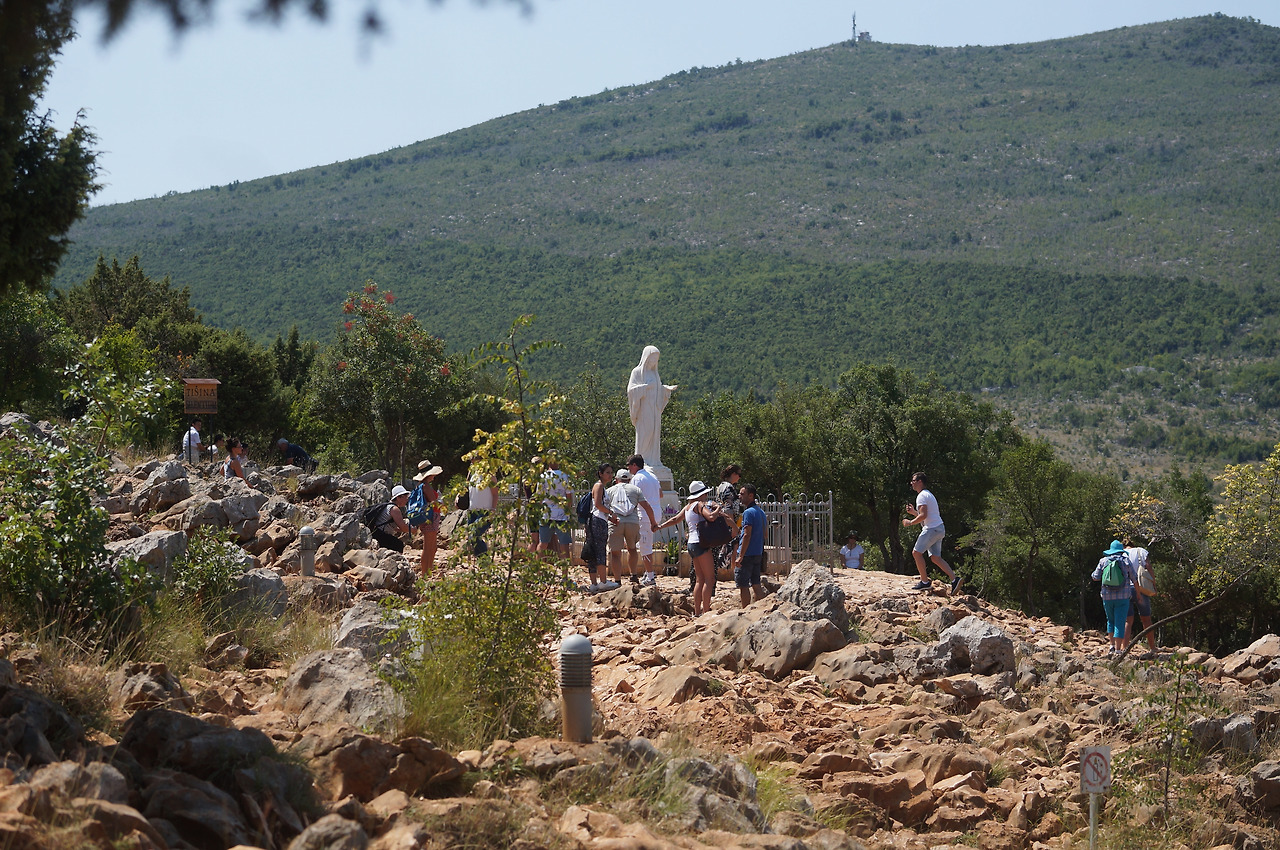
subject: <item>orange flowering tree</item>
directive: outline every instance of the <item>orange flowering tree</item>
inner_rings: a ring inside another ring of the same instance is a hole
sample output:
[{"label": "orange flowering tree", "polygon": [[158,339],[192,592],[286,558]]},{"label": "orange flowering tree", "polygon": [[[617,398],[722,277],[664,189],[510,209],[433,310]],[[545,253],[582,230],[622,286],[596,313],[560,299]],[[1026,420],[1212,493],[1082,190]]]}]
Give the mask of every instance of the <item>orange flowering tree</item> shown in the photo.
[{"label": "orange flowering tree", "polygon": [[457,364],[446,355],[444,341],[426,331],[413,315],[396,312],[393,294],[370,281],[360,291],[350,293],[343,305],[344,318],[336,341],[321,354],[311,374],[308,396],[310,413],[350,441],[357,460],[375,460],[390,472],[407,467],[410,452],[437,452],[440,447],[432,443],[443,432],[454,430],[443,426],[446,410],[471,391]]}]

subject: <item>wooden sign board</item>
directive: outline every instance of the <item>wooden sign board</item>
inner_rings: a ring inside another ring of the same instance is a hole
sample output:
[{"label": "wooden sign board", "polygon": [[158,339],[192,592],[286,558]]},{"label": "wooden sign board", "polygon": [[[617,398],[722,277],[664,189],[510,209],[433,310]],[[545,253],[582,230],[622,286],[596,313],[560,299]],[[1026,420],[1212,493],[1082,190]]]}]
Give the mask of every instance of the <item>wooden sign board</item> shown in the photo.
[{"label": "wooden sign board", "polygon": [[216,379],[183,378],[184,406],[184,414],[217,414],[217,388],[221,382]]}]

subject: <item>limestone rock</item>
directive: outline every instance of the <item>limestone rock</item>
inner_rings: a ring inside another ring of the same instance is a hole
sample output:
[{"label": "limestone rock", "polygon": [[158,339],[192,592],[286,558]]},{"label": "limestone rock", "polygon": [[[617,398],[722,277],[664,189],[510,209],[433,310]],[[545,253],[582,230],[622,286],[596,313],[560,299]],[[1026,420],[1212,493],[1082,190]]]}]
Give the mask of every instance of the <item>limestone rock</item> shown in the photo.
[{"label": "limestone rock", "polygon": [[953,658],[959,669],[967,669],[979,674],[997,673],[1016,669],[1013,641],[999,628],[974,616],[968,616],[939,634],[939,644],[950,647]]},{"label": "limestone rock", "polygon": [[381,604],[378,597],[361,597],[344,614],[339,625],[334,645],[338,648],[356,649],[368,661],[373,663],[389,653],[398,653],[409,645],[409,638],[402,630],[402,621],[405,616],[411,616],[411,611],[394,611]]},{"label": "limestone rock", "polygon": [[834,580],[830,570],[811,559],[806,559],[793,567],[791,572],[777,592],[778,599],[793,603],[798,610],[792,617],[801,620],[829,620],[841,633],[849,631],[849,620],[845,605],[845,593]]},{"label": "limestone rock", "polygon": [[228,605],[240,610],[252,610],[266,613],[275,618],[283,616],[287,608],[288,594],[283,578],[273,570],[266,568],[255,568],[248,570],[237,579],[237,589],[229,598]]},{"label": "limestone rock", "polygon": [[190,710],[194,705],[193,699],[186,693],[177,677],[173,676],[163,663],[131,663],[125,665],[113,673],[108,683],[116,705],[128,712],[163,706],[181,710]]},{"label": "limestone rock", "polygon": [[298,660],[282,684],[278,698],[281,709],[296,717],[299,728],[304,729],[318,723],[347,723],[359,728],[378,729],[388,728],[401,711],[401,703],[387,683],[378,678],[358,650],[346,648],[314,652]]},{"label": "limestone rock", "polygon": [[122,541],[105,543],[106,547],[115,559],[133,559],[146,566],[153,574],[162,578],[167,578],[174,560],[186,552],[187,536],[183,531],[156,530],[137,537]]}]

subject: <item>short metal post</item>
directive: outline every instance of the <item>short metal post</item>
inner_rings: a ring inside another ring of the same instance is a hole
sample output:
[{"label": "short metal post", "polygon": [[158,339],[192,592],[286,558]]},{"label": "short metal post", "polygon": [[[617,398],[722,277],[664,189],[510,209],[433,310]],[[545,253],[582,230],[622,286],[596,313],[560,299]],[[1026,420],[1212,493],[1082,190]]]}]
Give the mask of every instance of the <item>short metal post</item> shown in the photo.
[{"label": "short metal post", "polygon": [[587,743],[592,742],[592,696],[591,685],[592,645],[586,636],[574,634],[563,639],[559,653],[562,712],[562,737],[565,741]]},{"label": "short metal post", "polygon": [[1090,793],[1090,800],[1089,843],[1090,850],[1096,850],[1097,846],[1097,829],[1099,809],[1099,799],[1100,795],[1097,793]]},{"label": "short metal post", "polygon": [[299,532],[299,540],[301,560],[301,575],[306,576],[314,576],[315,554],[318,547],[318,543],[314,529],[309,526],[303,526]]}]

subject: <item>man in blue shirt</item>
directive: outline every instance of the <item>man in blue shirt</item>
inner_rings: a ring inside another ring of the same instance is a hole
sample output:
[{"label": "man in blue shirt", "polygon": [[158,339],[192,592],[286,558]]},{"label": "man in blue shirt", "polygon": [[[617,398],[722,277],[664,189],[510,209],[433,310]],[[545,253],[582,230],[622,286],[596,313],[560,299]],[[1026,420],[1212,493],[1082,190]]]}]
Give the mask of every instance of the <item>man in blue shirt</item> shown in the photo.
[{"label": "man in blue shirt", "polygon": [[762,580],[764,553],[765,514],[756,504],[756,487],[746,483],[738,493],[743,507],[741,536],[733,556],[734,580],[739,590],[741,607],[745,608],[751,602],[753,593],[757,601],[765,596]]},{"label": "man in blue shirt", "polygon": [[277,442],[277,449],[283,453],[290,464],[298,467],[311,474],[316,468],[317,464],[301,446],[294,444],[282,437]]}]

